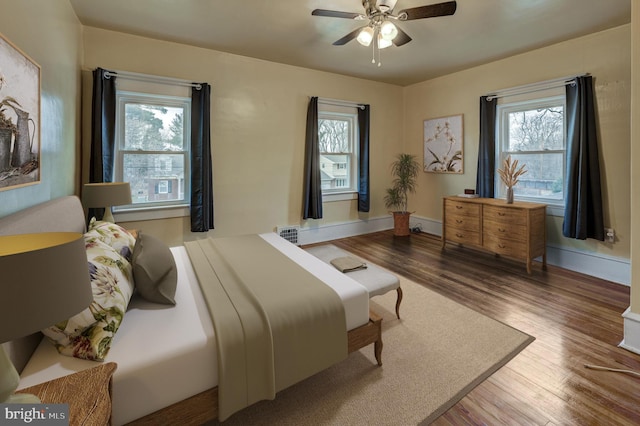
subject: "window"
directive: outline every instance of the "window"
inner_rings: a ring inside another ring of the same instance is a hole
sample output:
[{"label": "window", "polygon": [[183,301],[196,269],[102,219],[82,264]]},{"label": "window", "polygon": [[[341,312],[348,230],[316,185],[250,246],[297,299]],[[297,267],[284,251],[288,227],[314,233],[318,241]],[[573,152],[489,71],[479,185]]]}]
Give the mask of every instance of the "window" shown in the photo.
[{"label": "window", "polygon": [[[519,182],[514,188],[514,197],[522,200],[545,203],[558,206],[564,206],[565,155],[566,151],[565,96],[556,96],[542,99],[510,103],[497,106],[497,132],[496,167],[500,167],[508,156],[526,166],[527,172],[519,178]],[[506,197],[506,188],[496,172],[496,197]]]},{"label": "window", "polygon": [[132,197],[132,205],[120,208],[126,210],[155,207],[185,206],[189,204],[189,178],[190,116],[190,98],[123,91],[118,91],[116,95],[117,106],[116,125],[116,149],[115,180],[128,181],[131,187]]},{"label": "window", "polygon": [[318,112],[318,126],[320,155],[321,185],[323,195],[343,193],[357,193],[358,170],[357,145],[357,114],[354,107],[339,107],[322,105]]}]

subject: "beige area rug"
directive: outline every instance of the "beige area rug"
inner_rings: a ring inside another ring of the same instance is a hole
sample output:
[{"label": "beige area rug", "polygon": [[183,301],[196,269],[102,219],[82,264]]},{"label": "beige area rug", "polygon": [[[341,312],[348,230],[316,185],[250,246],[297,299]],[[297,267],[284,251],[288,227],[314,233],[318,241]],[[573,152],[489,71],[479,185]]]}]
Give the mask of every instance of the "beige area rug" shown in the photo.
[{"label": "beige area rug", "polygon": [[350,355],[346,360],[306,380],[280,392],[275,400],[260,402],[232,416],[222,425],[406,425],[429,424],[453,405],[472,389],[516,355],[534,340],[531,336],[480,314],[406,279],[400,278],[404,296],[400,311],[402,319],[398,320],[394,315],[396,291],[372,299],[371,308],[383,317],[383,338],[382,367],[376,365],[372,345]]}]

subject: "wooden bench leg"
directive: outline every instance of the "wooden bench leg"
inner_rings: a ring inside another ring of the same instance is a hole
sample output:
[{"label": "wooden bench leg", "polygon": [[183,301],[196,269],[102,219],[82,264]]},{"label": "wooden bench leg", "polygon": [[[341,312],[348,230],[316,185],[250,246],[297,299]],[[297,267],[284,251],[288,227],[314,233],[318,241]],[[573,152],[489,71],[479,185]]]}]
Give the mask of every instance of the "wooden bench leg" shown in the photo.
[{"label": "wooden bench leg", "polygon": [[395,308],[396,314],[398,319],[400,319],[399,310],[401,302],[403,297],[403,293],[401,288],[399,286],[397,289],[397,300]]},{"label": "wooden bench leg", "polygon": [[381,357],[382,347],[383,347],[381,326],[382,318],[370,309],[370,318],[368,323],[348,332],[348,352],[350,353],[358,350],[374,342],[374,354],[378,365],[382,365]]}]

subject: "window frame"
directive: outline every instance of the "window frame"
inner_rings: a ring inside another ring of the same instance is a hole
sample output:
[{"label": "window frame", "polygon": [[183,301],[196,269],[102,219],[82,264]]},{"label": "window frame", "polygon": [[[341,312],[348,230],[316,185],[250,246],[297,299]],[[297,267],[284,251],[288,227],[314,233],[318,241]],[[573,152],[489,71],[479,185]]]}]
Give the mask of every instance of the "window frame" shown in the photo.
[{"label": "window frame", "polygon": [[[556,216],[563,216],[566,196],[566,166],[567,142],[566,95],[559,94],[530,99],[503,103],[497,106],[496,117],[496,142],[495,159],[496,169],[501,168],[504,161],[510,154],[542,154],[562,154],[562,168],[563,198],[559,199],[518,195],[514,195],[514,199],[523,201],[547,204],[549,208],[547,213]],[[563,143],[564,149],[560,150],[509,151],[507,148],[509,144],[509,113],[531,110],[538,108],[552,107],[553,106],[563,106]],[[494,185],[495,198],[506,198],[506,187],[496,171]]]},{"label": "window frame", "polygon": [[[129,220],[140,220],[166,217],[187,216],[190,203],[190,178],[191,166],[190,161],[191,139],[191,98],[183,96],[155,94],[128,90],[116,90],[116,134],[114,164],[114,181],[124,181],[124,155],[129,154],[140,154],[154,155],[161,154],[182,155],[184,167],[184,187],[183,200],[156,201],[147,203],[139,203],[113,207],[114,213],[118,212]],[[183,109],[183,149],[179,151],[146,151],[125,149],[125,106],[132,103],[170,107]],[[167,210],[166,214],[161,213],[162,210]],[[169,212],[176,209],[175,213]]]},{"label": "window frame", "polygon": [[[359,135],[358,118],[356,107],[319,105],[318,112],[318,121],[323,120],[334,120],[347,121],[349,126],[348,137],[348,145],[350,148],[350,152],[336,152],[332,153],[320,151],[320,156],[327,155],[345,155],[349,156],[350,165],[349,169],[350,177],[350,185],[346,187],[327,189],[322,189],[323,201],[336,201],[354,199],[356,198],[359,190],[359,146],[358,139]],[[320,141],[318,136],[318,143]]]}]

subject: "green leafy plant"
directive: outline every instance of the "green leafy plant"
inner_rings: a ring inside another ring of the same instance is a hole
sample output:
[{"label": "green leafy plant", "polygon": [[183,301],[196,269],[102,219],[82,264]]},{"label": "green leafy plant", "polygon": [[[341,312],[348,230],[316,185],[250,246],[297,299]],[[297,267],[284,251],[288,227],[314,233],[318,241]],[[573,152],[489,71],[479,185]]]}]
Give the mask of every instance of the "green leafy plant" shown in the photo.
[{"label": "green leafy plant", "polygon": [[395,161],[391,164],[391,171],[394,178],[392,187],[387,189],[384,199],[386,207],[402,213],[408,213],[408,194],[415,193],[417,177],[421,167],[414,155],[402,153],[397,156]]}]

